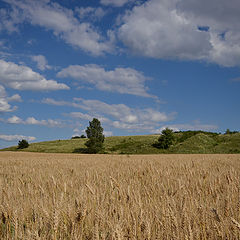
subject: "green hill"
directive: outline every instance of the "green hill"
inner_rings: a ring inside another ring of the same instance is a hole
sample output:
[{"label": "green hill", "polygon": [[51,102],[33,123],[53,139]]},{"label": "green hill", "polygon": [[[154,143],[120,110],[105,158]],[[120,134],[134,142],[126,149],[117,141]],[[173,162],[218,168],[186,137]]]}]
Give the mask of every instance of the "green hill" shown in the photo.
[{"label": "green hill", "polygon": [[200,133],[191,137],[186,139],[186,140],[175,145],[171,147],[170,147],[169,151],[171,152],[178,153],[213,153],[213,150],[216,145],[217,145],[217,141],[212,137],[202,133]]},{"label": "green hill", "polygon": [[[160,135],[127,136],[122,136],[106,137],[104,144],[104,153],[115,154],[148,154],[171,153],[240,153],[240,133],[230,134],[220,134],[198,131],[188,131],[184,132],[175,133],[176,140],[175,144],[168,149],[167,150],[159,149],[153,146],[157,141]],[[18,150],[16,146],[3,149],[0,151],[22,151],[35,152],[58,153],[79,153],[84,152],[86,139],[78,138],[79,139],[49,141],[29,144],[31,145],[27,148],[22,150]]]}]

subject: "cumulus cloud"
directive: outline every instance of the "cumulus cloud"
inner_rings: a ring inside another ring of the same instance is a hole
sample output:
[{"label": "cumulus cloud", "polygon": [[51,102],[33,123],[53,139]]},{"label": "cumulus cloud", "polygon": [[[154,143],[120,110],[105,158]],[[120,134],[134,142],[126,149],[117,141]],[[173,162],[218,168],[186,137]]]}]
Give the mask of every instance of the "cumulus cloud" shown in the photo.
[{"label": "cumulus cloud", "polygon": [[49,90],[66,90],[70,88],[66,85],[61,83],[58,83],[54,80],[48,80],[38,73],[33,71],[32,69],[26,66],[18,65],[12,62],[7,62],[3,60],[0,60],[0,83],[1,83],[6,86],[17,90],[33,90],[38,91]]},{"label": "cumulus cloud", "polygon": [[227,1],[221,0],[202,1],[194,0],[150,0],[139,6],[135,6],[131,11],[128,11],[122,19],[122,24],[119,29],[118,34],[120,40],[133,52],[137,54],[155,58],[170,59],[203,60],[216,63],[225,66],[239,66],[240,54],[240,28],[238,23],[240,19],[240,2],[237,0],[231,0]]},{"label": "cumulus cloud", "polygon": [[77,18],[74,16],[74,12],[70,9],[63,7],[56,2],[32,0],[3,0],[10,4],[12,8],[22,12],[23,19],[33,25],[39,26],[51,31],[53,31],[54,35],[59,37],[72,46],[77,47],[81,49],[94,55],[100,55],[106,52],[112,52],[112,44],[111,39],[107,40],[103,38],[90,23],[84,22],[79,22]]},{"label": "cumulus cloud", "polygon": [[7,98],[8,101],[11,102],[22,102],[22,99],[20,95],[19,94],[15,94],[12,96]]},{"label": "cumulus cloud", "polygon": [[195,18],[195,22],[202,26],[207,26],[211,27],[215,29],[225,29],[231,26],[231,28],[239,28],[239,23],[238,25],[240,10],[240,2],[237,0],[231,0],[227,1],[221,0],[201,0],[201,2],[196,0],[180,0],[177,6],[177,10],[183,12],[187,18]]},{"label": "cumulus cloud", "polygon": [[20,124],[24,122],[23,120],[16,116],[12,116],[12,117],[7,119],[7,123],[14,124]]},{"label": "cumulus cloud", "polygon": [[0,139],[6,141],[11,141],[9,142],[13,141],[20,140],[24,139],[28,141],[32,141],[36,140],[36,138],[31,136],[17,135],[1,135],[0,133]]},{"label": "cumulus cloud", "polygon": [[13,116],[9,118],[4,122],[11,124],[17,124],[34,125],[39,125],[51,127],[62,127],[63,125],[62,121],[50,119],[46,120],[37,120],[37,119],[33,117],[29,117],[25,120],[22,119],[17,116]]},{"label": "cumulus cloud", "polygon": [[46,56],[40,55],[36,55],[31,57],[33,61],[37,63],[38,70],[39,69],[43,71],[47,69],[51,69],[51,66],[49,66],[46,58],[44,57]]},{"label": "cumulus cloud", "polygon": [[176,8],[177,0],[151,0],[140,6],[134,7],[132,11],[126,14],[123,18],[123,23],[119,30],[119,37],[135,54],[142,54],[149,57],[175,59],[173,58],[188,59],[203,59],[211,49],[211,45],[209,42],[210,38],[208,33],[206,32],[199,31],[195,25],[176,12]]},{"label": "cumulus cloud", "polygon": [[146,108],[142,109],[136,108],[131,108],[124,104],[110,104],[97,100],[87,100],[80,98],[75,98],[73,102],[59,101],[53,99],[48,98],[42,100],[43,103],[52,105],[61,106],[69,106],[79,108],[87,112],[86,113],[80,112],[72,112],[65,115],[75,118],[85,120],[90,120],[94,117],[100,118],[100,121],[116,128],[130,130],[152,130],[161,123],[164,122],[170,121],[175,118],[176,113],[172,113],[168,114],[164,112],[161,112],[152,108]]},{"label": "cumulus cloud", "polygon": [[12,96],[13,97],[8,97],[4,87],[0,85],[0,113],[8,112],[12,112],[12,111],[16,110],[16,107],[11,107],[11,104],[10,106],[9,102],[14,101],[18,101],[22,98],[17,94]]},{"label": "cumulus cloud", "polygon": [[92,64],[90,65],[72,65],[60,71],[57,75],[58,77],[67,78],[72,78],[77,80],[83,83],[88,83],[94,85],[98,89],[104,91],[116,92],[124,94],[129,94],[146,97],[155,97],[147,93],[147,88],[144,83],[149,79],[140,72],[134,69],[130,68],[116,68],[113,70],[106,70],[98,65]]},{"label": "cumulus cloud", "polygon": [[135,123],[142,122],[140,123],[155,122],[155,123],[168,121],[172,119],[173,119],[175,114],[167,114],[163,112],[160,112],[151,108],[137,109],[139,108],[131,108],[124,104],[110,104],[97,100],[87,100],[79,98],[74,98],[76,99],[74,100],[79,102],[79,106],[83,109],[93,113],[99,113],[113,117],[116,119],[126,123]]}]

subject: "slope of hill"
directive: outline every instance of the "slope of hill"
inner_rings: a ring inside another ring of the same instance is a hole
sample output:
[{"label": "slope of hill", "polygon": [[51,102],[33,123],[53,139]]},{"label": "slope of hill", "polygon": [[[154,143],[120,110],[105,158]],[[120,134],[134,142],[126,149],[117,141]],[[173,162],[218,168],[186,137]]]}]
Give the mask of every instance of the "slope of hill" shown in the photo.
[{"label": "slope of hill", "polygon": [[214,148],[217,144],[216,140],[214,138],[202,133],[200,133],[198,134],[186,139],[186,140],[171,147],[170,147],[169,151],[175,153],[213,153],[213,150]]},{"label": "slope of hill", "polygon": [[[176,139],[176,143],[167,150],[159,149],[152,145],[157,142],[159,135],[130,136],[115,136],[106,138],[104,144],[104,153],[115,154],[147,154],[170,153],[236,153],[240,153],[240,133],[230,134],[220,134],[203,132],[195,131],[189,131],[185,132],[175,133]],[[79,153],[84,152],[85,147],[84,143],[88,140],[79,138],[80,139],[63,140],[59,140],[35,143],[30,144],[28,148],[22,150],[18,150],[16,146],[11,147],[0,150],[3,151],[22,151],[35,152],[58,153]]]}]

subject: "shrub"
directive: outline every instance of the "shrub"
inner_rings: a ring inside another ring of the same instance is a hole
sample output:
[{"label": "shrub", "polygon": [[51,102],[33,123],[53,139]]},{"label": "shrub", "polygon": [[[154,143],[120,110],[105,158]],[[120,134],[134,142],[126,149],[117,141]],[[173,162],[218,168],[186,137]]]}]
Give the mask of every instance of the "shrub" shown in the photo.
[{"label": "shrub", "polygon": [[79,139],[81,137],[79,136],[74,136],[70,139]]},{"label": "shrub", "polygon": [[86,136],[82,134],[81,136],[74,136],[70,139],[75,139],[86,138]]},{"label": "shrub", "polygon": [[22,139],[22,140],[18,142],[18,149],[23,149],[28,147],[29,145],[29,143],[24,139]]}]

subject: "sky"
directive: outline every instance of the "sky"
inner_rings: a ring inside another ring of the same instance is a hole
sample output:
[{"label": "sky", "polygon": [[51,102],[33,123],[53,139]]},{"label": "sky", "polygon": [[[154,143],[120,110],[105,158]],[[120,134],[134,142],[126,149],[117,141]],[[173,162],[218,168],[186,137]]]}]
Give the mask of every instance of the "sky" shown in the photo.
[{"label": "sky", "polygon": [[159,134],[164,128],[169,127],[175,131],[184,130],[203,130],[223,133],[227,129],[239,131],[240,113],[240,0],[232,0],[94,0],[0,0],[0,148],[15,145],[22,139],[33,142],[61,139],[69,139],[73,136],[84,134],[86,128],[94,117],[99,119],[104,129],[105,136]]}]

